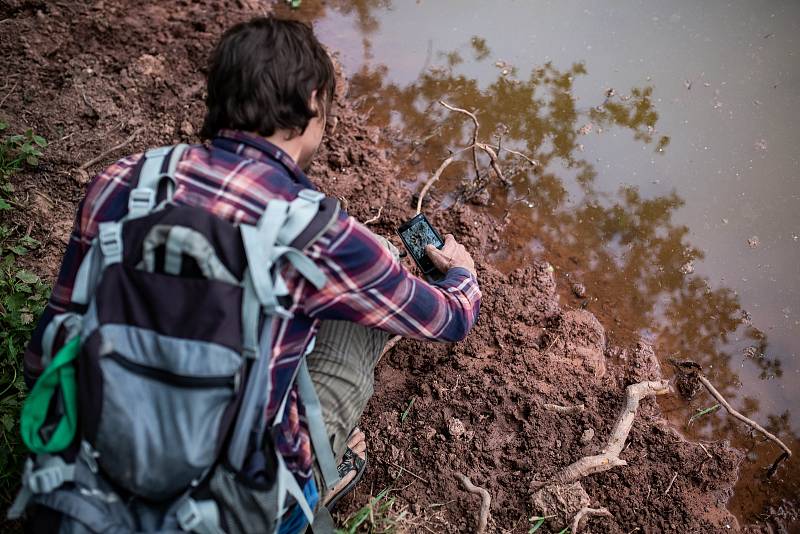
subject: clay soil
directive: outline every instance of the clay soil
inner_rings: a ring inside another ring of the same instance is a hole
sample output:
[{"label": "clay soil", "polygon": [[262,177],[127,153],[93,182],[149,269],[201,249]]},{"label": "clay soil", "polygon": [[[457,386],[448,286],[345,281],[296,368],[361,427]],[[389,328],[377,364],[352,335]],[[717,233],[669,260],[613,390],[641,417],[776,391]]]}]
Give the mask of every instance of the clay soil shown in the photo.
[{"label": "clay soil", "polygon": [[[483,297],[480,321],[465,341],[451,345],[401,340],[377,366],[375,394],[362,421],[369,440],[370,465],[365,480],[343,504],[340,520],[368,502],[369,497],[388,487],[396,499],[391,513],[401,531],[474,532],[480,498],[464,491],[454,475],[462,472],[493,495],[489,531],[528,532],[534,486],[582,456],[599,452],[608,437],[624,400],[625,385],[661,376],[652,348],[638,342],[626,347],[608,347],[602,324],[590,313],[560,304],[546,252],[541,261],[506,275],[481,259],[500,244],[501,225],[479,207],[459,205],[444,211],[437,208],[443,195],[435,190],[425,210],[436,227],[454,234],[476,257]],[[196,142],[203,111],[205,57],[224,27],[257,14],[252,2],[197,1],[193,2],[41,2],[5,0],[0,2],[0,118],[19,130],[30,127],[51,142],[38,169],[14,176],[19,196],[28,208],[13,220],[45,244],[28,266],[52,280],[70,232],[74,211],[90,175],[119,157],[151,147],[182,141]],[[591,519],[584,532],[738,532],[736,520],[726,509],[743,455],[721,443],[689,443],[667,424],[653,398],[642,402],[622,458],[629,464],[582,480],[593,506],[607,506],[613,517]],[[395,227],[413,215],[413,193],[398,177],[405,143],[393,132],[368,125],[369,113],[349,98],[344,80],[338,90],[338,123],[309,173],[321,189],[340,198],[350,214],[365,222],[383,208],[380,219],[371,226],[376,232],[391,237]],[[544,404],[585,405],[583,413],[561,414],[544,409]],[[132,136],[132,141],[82,172],[78,167]],[[538,532],[558,532],[565,524],[551,521]]]}]

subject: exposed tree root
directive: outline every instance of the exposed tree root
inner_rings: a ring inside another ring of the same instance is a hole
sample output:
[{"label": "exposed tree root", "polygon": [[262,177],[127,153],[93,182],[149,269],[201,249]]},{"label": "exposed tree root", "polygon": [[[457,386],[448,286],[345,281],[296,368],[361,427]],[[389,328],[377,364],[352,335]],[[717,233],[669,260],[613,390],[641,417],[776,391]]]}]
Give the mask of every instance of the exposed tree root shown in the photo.
[{"label": "exposed tree root", "polygon": [[367,225],[373,224],[379,220],[382,214],[383,206],[380,206],[378,211],[376,215],[365,221],[364,224]]},{"label": "exposed tree root", "polygon": [[576,405],[570,406],[564,406],[553,404],[547,403],[543,405],[546,410],[562,414],[566,414],[579,413],[585,411],[585,405],[582,403]]},{"label": "exposed tree root", "polygon": [[596,516],[611,517],[612,515],[608,509],[604,508],[594,509],[596,508],[583,507],[578,511],[573,520],[570,531],[573,534],[577,533],[580,527],[580,524],[583,519],[592,516]]},{"label": "exposed tree root", "polygon": [[487,490],[483,488],[474,485],[467,476],[460,473],[456,473],[456,478],[458,478],[464,487],[466,491],[481,496],[482,500],[479,516],[478,526],[476,530],[476,534],[482,534],[486,531],[489,515],[491,503],[491,496]]},{"label": "exposed tree root", "polygon": [[623,460],[619,458],[633,423],[640,401],[649,396],[665,394],[669,391],[668,381],[663,380],[647,381],[629,385],[626,389],[626,401],[620,414],[607,444],[600,454],[581,458],[564,469],[553,478],[551,483],[560,484],[566,484],[579,480],[585,476],[605,471],[617,466],[622,466],[628,464]]}]

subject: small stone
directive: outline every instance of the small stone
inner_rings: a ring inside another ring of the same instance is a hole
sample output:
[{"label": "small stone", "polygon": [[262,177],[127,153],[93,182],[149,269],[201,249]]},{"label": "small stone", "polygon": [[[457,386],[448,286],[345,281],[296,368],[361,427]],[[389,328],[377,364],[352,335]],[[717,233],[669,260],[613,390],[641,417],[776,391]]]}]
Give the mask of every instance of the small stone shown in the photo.
[{"label": "small stone", "polygon": [[581,434],[580,442],[585,445],[591,442],[595,434],[595,430],[591,428],[587,428],[587,429],[583,431],[582,436]]},{"label": "small stone", "polygon": [[587,292],[586,287],[582,284],[578,283],[574,283],[572,286],[572,290],[576,297],[580,298],[584,298],[586,296]]},{"label": "small stone", "polygon": [[466,429],[462,421],[455,417],[450,419],[448,423],[448,432],[452,438],[458,439],[466,433]]},{"label": "small stone", "polygon": [[750,248],[756,248],[759,246],[760,242],[758,236],[753,236],[747,240],[747,243]]}]

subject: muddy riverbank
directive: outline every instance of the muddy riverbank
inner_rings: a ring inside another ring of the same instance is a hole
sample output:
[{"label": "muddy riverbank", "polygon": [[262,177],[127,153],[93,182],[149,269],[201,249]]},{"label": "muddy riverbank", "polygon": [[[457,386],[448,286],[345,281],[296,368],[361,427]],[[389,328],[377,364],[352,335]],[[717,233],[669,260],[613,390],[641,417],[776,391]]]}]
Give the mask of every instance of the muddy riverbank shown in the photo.
[{"label": "muddy riverbank", "polygon": [[[661,374],[651,348],[633,339],[618,346],[608,342],[608,327],[577,303],[558,296],[555,268],[545,258],[502,273],[493,258],[508,245],[513,223],[483,209],[461,204],[442,209],[448,199],[435,189],[425,209],[436,227],[454,233],[476,257],[484,298],[480,321],[468,340],[455,345],[431,345],[403,339],[384,358],[377,369],[376,392],[364,420],[371,458],[367,479],[345,503],[343,516],[365,504],[369,496],[391,486],[400,526],[409,531],[473,531],[479,500],[462,489],[454,474],[462,472],[493,495],[491,530],[528,531],[533,486],[582,456],[600,451],[623,403],[625,385]],[[132,3],[106,0],[89,5],[12,1],[0,5],[4,85],[0,117],[17,129],[31,127],[51,142],[38,170],[14,177],[18,193],[28,209],[12,222],[26,226],[45,245],[39,254],[30,256],[30,269],[52,279],[71,227],[74,210],[89,176],[76,170],[114,145],[128,143],[87,170],[95,173],[115,158],[153,146],[181,141],[195,142],[203,111],[203,69],[208,50],[223,28],[255,13],[246,1],[231,7],[228,2]],[[592,505],[608,507],[613,517],[590,519],[591,532],[735,531],[739,526],[726,508],[744,454],[720,442],[699,444],[687,441],[668,425],[656,401],[643,400],[622,458],[629,464],[583,480]],[[364,222],[382,212],[372,229],[387,236],[414,212],[412,192],[399,177],[400,162],[412,157],[413,140],[401,138],[394,129],[370,126],[370,114],[382,112],[363,99],[353,102],[344,83],[339,92],[338,124],[309,174],[324,191],[340,198],[349,212]],[[545,410],[544,404],[585,405],[582,413],[566,415]]]}]

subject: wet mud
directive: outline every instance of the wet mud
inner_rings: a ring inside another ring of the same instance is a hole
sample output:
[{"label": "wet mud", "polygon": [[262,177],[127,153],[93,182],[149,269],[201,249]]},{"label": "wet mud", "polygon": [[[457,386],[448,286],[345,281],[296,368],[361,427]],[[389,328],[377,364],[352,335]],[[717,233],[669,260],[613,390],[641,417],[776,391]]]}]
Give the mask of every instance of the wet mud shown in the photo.
[{"label": "wet mud", "polygon": [[[451,202],[435,188],[424,209],[434,226],[463,242],[475,257],[484,298],[479,323],[464,342],[451,345],[402,340],[384,355],[376,370],[375,394],[363,419],[370,457],[369,473],[338,514],[341,520],[383,489],[391,488],[400,531],[471,532],[475,530],[480,499],[464,490],[455,476],[461,472],[493,495],[489,531],[527,532],[537,511],[531,502],[536,482],[544,481],[575,460],[601,451],[623,404],[627,384],[663,376],[652,347],[633,338],[619,344],[609,342],[605,324],[568,294],[576,292],[545,259],[501,271],[495,258],[506,245],[512,222],[469,204]],[[0,3],[0,55],[4,56],[0,117],[15,128],[30,127],[51,141],[39,168],[13,177],[19,196],[29,209],[12,216],[45,246],[27,258],[33,271],[52,279],[69,235],[75,208],[90,175],[118,157],[159,145],[183,141],[196,142],[203,111],[205,57],[225,27],[256,14],[254,3],[216,1],[147,3],[100,1],[91,4],[51,3],[11,0]],[[622,456],[628,465],[582,479],[592,506],[609,508],[611,518],[591,518],[585,532],[725,532],[742,530],[726,509],[745,453],[722,442],[689,442],[668,424],[657,402],[651,398],[642,402]],[[396,130],[371,125],[372,106],[363,99],[351,99],[344,80],[337,90],[336,124],[308,174],[327,193],[338,197],[348,212],[364,222],[381,214],[370,228],[400,244],[393,230],[414,214],[415,193],[402,178],[402,162],[413,157],[411,140],[402,138]],[[547,410],[544,404],[584,405],[584,411],[567,415]],[[127,144],[81,173],[78,167],[128,139]],[[550,522],[539,532],[558,532],[566,525]]]}]

